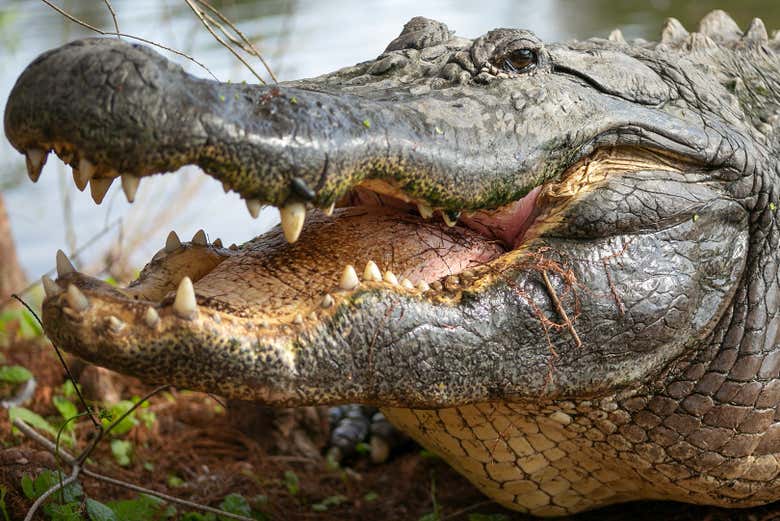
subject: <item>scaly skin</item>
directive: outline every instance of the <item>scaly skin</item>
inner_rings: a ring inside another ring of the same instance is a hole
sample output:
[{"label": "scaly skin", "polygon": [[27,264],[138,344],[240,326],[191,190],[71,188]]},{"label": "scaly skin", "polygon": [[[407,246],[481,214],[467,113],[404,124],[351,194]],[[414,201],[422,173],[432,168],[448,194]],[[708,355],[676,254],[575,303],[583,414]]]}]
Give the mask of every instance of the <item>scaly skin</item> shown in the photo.
[{"label": "scaly skin", "polygon": [[[526,30],[497,29],[473,41],[455,37],[441,23],[415,18],[379,58],[320,77],[268,87],[224,84],[193,78],[152,51],[115,40],[82,40],[47,53],[30,65],[17,82],[5,112],[6,135],[20,152],[54,148],[63,159],[100,179],[126,173],[141,177],[195,163],[247,199],[281,206],[302,203],[322,208],[343,199],[334,216],[310,215],[299,240],[289,245],[277,229],[234,250],[198,241],[162,250],[130,288],[112,288],[62,265],[57,285],[49,284],[43,312],[46,332],[60,346],[92,362],[144,378],[276,405],[363,403],[379,406],[393,423],[451,463],[486,494],[507,507],[544,516],[562,515],[621,501],[659,499],[744,507],[780,499],[780,423],[774,415],[780,399],[779,307],[777,214],[780,101],[780,39],[770,39],[757,19],[744,34],[724,13],[715,11],[691,35],[670,19],[659,43],[625,42],[617,32],[610,39],[547,45]],[[363,267],[370,259],[404,277],[424,279],[432,288],[420,290],[364,279],[356,288],[339,289],[339,276],[345,263]],[[461,222],[453,228],[425,221],[405,206],[401,212],[354,204],[361,194],[430,207]],[[522,198],[535,208],[527,233],[499,236],[495,221]],[[184,274],[194,279],[197,308],[191,301]],[[484,239],[484,221],[504,246]]]}]

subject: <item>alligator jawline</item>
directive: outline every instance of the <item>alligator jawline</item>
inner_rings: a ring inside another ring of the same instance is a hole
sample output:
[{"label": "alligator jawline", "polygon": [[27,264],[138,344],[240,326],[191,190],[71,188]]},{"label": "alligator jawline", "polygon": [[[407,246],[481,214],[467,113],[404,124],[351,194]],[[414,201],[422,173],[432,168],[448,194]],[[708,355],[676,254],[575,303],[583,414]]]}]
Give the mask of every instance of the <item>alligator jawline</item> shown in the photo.
[{"label": "alligator jawline", "polygon": [[[125,322],[117,309],[147,307],[143,315],[149,325],[156,327],[161,317],[191,318],[204,308],[217,315],[250,319],[264,327],[289,327],[318,321],[361,291],[388,290],[438,301],[456,302],[465,291],[475,291],[495,278],[496,273],[529,243],[555,222],[557,214],[571,202],[610,176],[641,170],[681,170],[680,159],[643,149],[614,148],[598,150],[569,168],[559,180],[536,187],[523,198],[492,211],[464,212],[455,224],[444,210],[432,211],[424,201],[418,200],[387,182],[376,180],[361,183],[342,198],[332,216],[312,211],[296,243],[288,243],[279,227],[238,247],[224,248],[220,242],[209,243],[204,232],[198,232],[190,243],[182,243],[172,231],[164,248],[160,250],[128,288],[116,288],[73,271],[64,255],[58,258],[59,286],[47,285],[53,294],[66,288],[63,313],[77,319],[81,314],[79,294],[91,303],[96,297],[106,305],[101,320],[110,326]],[[185,278],[195,286],[181,283]]]}]

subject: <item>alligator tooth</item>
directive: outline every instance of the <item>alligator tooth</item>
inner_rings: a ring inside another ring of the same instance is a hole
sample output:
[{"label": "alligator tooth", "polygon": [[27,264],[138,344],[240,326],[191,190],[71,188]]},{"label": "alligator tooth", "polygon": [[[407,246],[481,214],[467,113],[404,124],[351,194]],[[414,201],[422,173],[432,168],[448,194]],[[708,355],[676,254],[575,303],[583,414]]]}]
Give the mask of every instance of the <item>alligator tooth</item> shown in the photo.
[{"label": "alligator tooth", "polygon": [[303,318],[301,314],[302,313],[297,313],[294,318],[293,321],[294,324],[302,324],[303,322]]},{"label": "alligator tooth", "polygon": [[398,285],[399,283],[397,278],[395,274],[389,270],[384,273],[384,275],[383,280],[388,283],[392,284],[393,285]]},{"label": "alligator tooth", "polygon": [[150,306],[151,307],[147,307],[144,317],[144,319],[148,327],[153,328],[156,326],[159,321],[159,314],[154,308]]},{"label": "alligator tooth", "polygon": [[89,302],[86,296],[73,284],[69,284],[68,287],[67,292],[65,296],[69,307],[76,311],[80,312],[86,310],[89,305]]},{"label": "alligator tooth", "polygon": [[204,230],[201,229],[196,232],[191,241],[194,244],[204,246],[208,246],[208,241]]},{"label": "alligator tooth", "polygon": [[213,246],[216,248],[223,248],[223,244],[220,238],[218,238],[213,242]]},{"label": "alligator tooth", "polygon": [[335,208],[335,202],[332,202],[330,206],[324,209],[323,208],[323,213],[327,216],[332,216]]},{"label": "alligator tooth", "polygon": [[56,267],[59,278],[70,273],[76,272],[75,268],[64,252],[61,250],[57,250],[56,257]]},{"label": "alligator tooth", "polygon": [[79,191],[83,192],[86,187],[88,183],[81,183],[80,178],[81,174],[78,168],[73,168],[72,171],[72,175],[74,183],[74,184]]},{"label": "alligator tooth", "polygon": [[81,158],[78,163],[78,167],[74,169],[73,176],[74,174],[74,181],[77,187],[80,191],[83,191],[96,172],[96,168],[90,161],[85,158]]},{"label": "alligator tooth", "polygon": [[224,192],[227,193],[231,190],[230,186],[227,184],[228,183],[223,181],[222,183],[222,187]]},{"label": "alligator tooth", "polygon": [[374,261],[369,260],[366,265],[363,275],[363,279],[366,281],[371,281],[378,282],[382,280],[382,276],[381,272],[378,267]]},{"label": "alligator tooth", "polygon": [[330,294],[326,294],[323,298],[321,302],[321,307],[325,308],[329,308],[330,307],[334,304],[334,300],[332,296]]},{"label": "alligator tooth", "polygon": [[248,210],[252,218],[257,218],[259,215],[262,208],[262,203],[257,199],[246,199],[245,202]]},{"label": "alligator tooth", "polygon": [[349,291],[355,289],[359,284],[359,280],[356,271],[352,265],[347,265],[344,270],[341,276],[339,285],[341,289]]},{"label": "alligator tooth", "polygon": [[90,187],[91,195],[95,203],[99,205],[103,200],[110,187],[114,180],[114,177],[104,177],[102,178],[94,178],[90,180]]},{"label": "alligator tooth", "polygon": [[442,211],[442,217],[444,221],[448,227],[452,227],[456,226],[458,219],[460,215],[460,212],[456,212]]},{"label": "alligator tooth", "polygon": [[171,253],[177,250],[181,247],[181,242],[178,236],[175,231],[172,231],[168,234],[164,248],[166,253]]},{"label": "alligator tooth", "polygon": [[266,320],[262,320],[260,323],[260,327],[263,328],[268,328],[269,326],[269,322]]},{"label": "alligator tooth", "polygon": [[[91,178],[94,173],[94,169],[91,169],[85,165],[83,168],[73,168],[73,171],[72,171],[74,183],[79,191],[83,192],[89,183]],[[80,162],[84,161],[89,162],[83,159]]]},{"label": "alligator tooth", "polygon": [[287,204],[279,209],[283,233],[288,243],[292,243],[296,242],[302,230],[306,215],[306,210],[305,206],[302,202],[294,201]]},{"label": "alligator tooth", "polygon": [[48,156],[48,151],[36,148],[33,148],[26,151],[26,164],[28,175],[32,182],[37,183]]},{"label": "alligator tooth", "polygon": [[429,290],[430,288],[428,284],[424,280],[420,280],[416,286],[419,291],[424,292]]},{"label": "alligator tooth", "polygon": [[413,289],[415,288],[414,285],[409,279],[405,278],[401,281],[401,286],[407,289]]},{"label": "alligator tooth", "polygon": [[197,310],[197,303],[193,285],[190,278],[185,275],[180,282],[178,287],[173,305],[173,310],[175,314],[182,318],[188,319],[192,319]]},{"label": "alligator tooth", "polygon": [[140,183],[140,178],[131,174],[121,174],[121,182],[122,188],[126,196],[126,198],[129,203],[133,203],[137,192],[138,187]]},{"label": "alligator tooth", "polygon": [[50,297],[55,296],[62,292],[62,288],[55,282],[49,277],[44,275],[41,279],[42,284],[46,297]]},{"label": "alligator tooth", "polygon": [[113,332],[118,333],[125,328],[125,323],[113,315],[109,315],[107,319],[109,329]]},{"label": "alligator tooth", "polygon": [[418,203],[417,207],[420,214],[424,219],[428,219],[432,217],[433,215],[433,211],[431,207],[425,203]]},{"label": "alligator tooth", "polygon": [[309,319],[313,321],[316,321],[318,318],[317,313],[314,311],[312,311],[308,316]]}]

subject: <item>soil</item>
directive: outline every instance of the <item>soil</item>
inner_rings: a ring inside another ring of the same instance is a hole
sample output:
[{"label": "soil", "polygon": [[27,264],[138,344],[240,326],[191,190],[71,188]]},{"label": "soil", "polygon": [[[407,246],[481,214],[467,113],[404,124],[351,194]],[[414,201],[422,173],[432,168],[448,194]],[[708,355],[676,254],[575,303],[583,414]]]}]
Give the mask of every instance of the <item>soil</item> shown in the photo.
[{"label": "soil", "polygon": [[[132,463],[124,467],[118,465],[106,441],[98,446],[88,467],[97,472],[195,502],[216,506],[230,493],[239,493],[272,520],[318,519],[323,520],[405,519],[416,520],[438,508],[438,520],[527,520],[531,518],[506,510],[486,499],[479,491],[440,460],[413,446],[396,453],[385,464],[375,465],[360,456],[335,469],[317,454],[302,455],[295,445],[272,443],[279,432],[253,424],[254,433],[242,432],[217,399],[198,393],[172,390],[152,397],[147,411],[153,411],[157,418],[149,427],[141,423],[122,437],[133,445]],[[749,510],[729,510],[672,503],[641,502],[615,506],[573,517],[578,521],[647,520],[766,521],[780,519],[780,504]],[[57,468],[53,457],[34,442],[18,434],[13,434],[6,414],[0,413],[0,486],[8,490],[5,500],[12,520],[21,519],[32,503],[23,496],[20,483],[23,473],[35,475],[45,468]],[[38,383],[34,397],[24,406],[46,417],[58,416],[52,402],[65,380],[65,374],[49,344],[41,342],[22,342],[4,350],[6,364],[21,364],[33,372]],[[85,369],[76,362],[73,368],[83,375],[86,391],[129,398],[143,395],[153,389],[131,378],[93,368]],[[102,501],[136,497],[136,493],[84,477],[80,478],[88,497]],[[76,425],[77,446],[84,447],[95,431],[86,419]],[[299,490],[291,492],[284,474],[292,472],[298,478]],[[347,498],[322,510],[317,504],[336,495]],[[182,484],[174,485],[169,476],[177,476]],[[323,432],[315,440],[327,439]],[[178,512],[191,510],[179,506]]]}]

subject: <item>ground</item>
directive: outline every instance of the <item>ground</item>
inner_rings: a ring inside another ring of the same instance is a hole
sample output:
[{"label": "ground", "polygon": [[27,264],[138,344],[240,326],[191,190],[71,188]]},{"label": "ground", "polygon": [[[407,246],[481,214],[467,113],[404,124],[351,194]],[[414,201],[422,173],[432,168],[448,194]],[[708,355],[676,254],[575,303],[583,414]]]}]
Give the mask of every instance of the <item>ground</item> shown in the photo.
[{"label": "ground", "polygon": [[[305,519],[334,520],[381,519],[493,521],[528,518],[501,508],[488,500],[444,462],[412,445],[383,465],[373,465],[364,457],[348,462],[348,466],[333,467],[323,457],[284,453],[268,447],[273,446],[261,431],[252,436],[242,433],[220,403],[204,394],[173,390],[153,396],[149,406],[139,411],[136,425],[117,439],[119,447],[130,447],[130,461],[120,465],[108,439],[100,444],[91,459],[91,468],[100,473],[200,503],[218,507],[229,494],[239,494],[246,499],[258,519]],[[32,502],[23,495],[22,475],[37,476],[44,468],[57,468],[53,458],[32,441],[12,432],[7,413],[0,413],[0,487],[6,490],[5,504],[10,520],[22,519]],[[34,396],[24,406],[57,424],[62,415],[54,405],[55,397],[67,395],[65,375],[49,343],[39,340],[16,341],[2,350],[5,366],[23,365],[35,375],[38,384]],[[780,518],[780,505],[751,510],[733,511],[668,503],[637,503],[617,506],[579,516],[577,521],[648,520],[767,521]],[[85,496],[103,502],[139,497],[137,493],[82,477]],[[111,389],[91,390],[109,396],[117,391],[123,398],[143,395],[153,389],[131,378],[111,374]],[[89,421],[82,419],[72,431],[78,447],[84,447],[95,431]],[[176,516],[158,519],[207,519],[185,514],[193,509],[178,507]],[[92,382],[104,380],[93,376]]]}]

